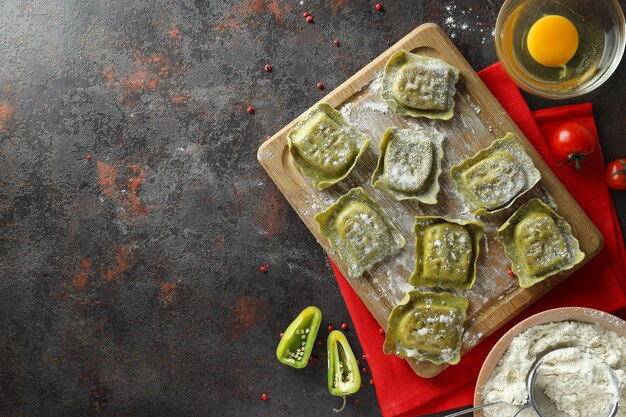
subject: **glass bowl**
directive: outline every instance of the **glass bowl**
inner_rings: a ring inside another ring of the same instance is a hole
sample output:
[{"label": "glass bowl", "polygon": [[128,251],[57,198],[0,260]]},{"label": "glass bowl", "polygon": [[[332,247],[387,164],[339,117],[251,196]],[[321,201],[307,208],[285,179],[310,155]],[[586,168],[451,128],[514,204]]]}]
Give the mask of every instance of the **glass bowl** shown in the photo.
[{"label": "glass bowl", "polygon": [[[626,28],[623,12],[617,0],[505,0],[499,13],[494,34],[497,54],[506,72],[519,87],[532,94],[551,99],[561,99],[579,96],[594,90],[604,83],[612,74],[618,66],[623,55],[626,43]],[[560,69],[543,67],[535,62],[525,50],[525,37],[532,23],[546,14],[561,14],[576,22],[580,37],[579,51],[570,62],[577,61],[578,66],[571,70],[566,68],[570,63]],[[556,74],[574,73],[578,67],[581,71],[577,76],[554,78]],[[587,27],[593,36],[586,36],[584,31]],[[593,60],[584,61],[582,57],[593,56]],[[586,52],[585,48],[590,50],[596,54]]]}]

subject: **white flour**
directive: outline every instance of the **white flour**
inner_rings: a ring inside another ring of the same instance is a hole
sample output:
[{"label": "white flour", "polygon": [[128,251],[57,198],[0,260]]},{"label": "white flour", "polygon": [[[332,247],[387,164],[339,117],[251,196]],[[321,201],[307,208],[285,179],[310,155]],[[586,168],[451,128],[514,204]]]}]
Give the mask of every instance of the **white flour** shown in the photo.
[{"label": "white flour", "polygon": [[[626,380],[626,339],[597,325],[578,322],[557,322],[532,327],[514,338],[483,389],[484,403],[502,401],[507,404],[496,405],[485,409],[483,414],[487,417],[500,417],[514,414],[519,407],[527,402],[528,394],[526,387],[526,377],[532,365],[544,352],[562,347],[577,347],[600,358],[614,370],[621,383],[621,405],[626,403],[626,391],[623,387]],[[556,378],[561,378],[558,383],[554,380],[555,376],[549,377],[542,377],[544,385],[551,385],[548,393],[559,407],[569,415],[575,417],[584,417],[593,416],[595,411],[602,406],[605,400],[591,381],[594,364],[581,359],[568,361],[564,358],[555,362],[559,371]],[[579,365],[578,376],[567,381],[568,368]],[[534,412],[529,409],[519,414],[520,417],[535,417]],[[626,407],[621,406],[617,413],[617,417],[626,417]],[[587,373],[585,377],[580,376]]]},{"label": "white flour", "polygon": [[577,348],[565,348],[553,351],[544,356],[542,363],[538,370],[536,382],[536,387],[542,390],[557,406],[560,410],[571,416],[607,416],[619,393],[608,366],[602,359],[587,352],[582,351]]}]

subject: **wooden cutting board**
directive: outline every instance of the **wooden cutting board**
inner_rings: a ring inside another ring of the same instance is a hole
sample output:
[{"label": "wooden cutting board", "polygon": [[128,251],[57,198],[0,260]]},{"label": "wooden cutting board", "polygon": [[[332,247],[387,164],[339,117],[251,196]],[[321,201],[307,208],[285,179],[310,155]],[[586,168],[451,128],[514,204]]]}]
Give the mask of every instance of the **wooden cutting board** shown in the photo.
[{"label": "wooden cutting board", "polygon": [[[269,175],[310,230],[338,267],[381,326],[385,328],[392,308],[411,287],[407,282],[415,263],[413,227],[415,215],[439,215],[456,218],[472,218],[453,186],[449,174],[450,167],[491,144],[493,140],[512,132],[520,141],[542,174],[541,182],[522,197],[510,208],[500,213],[481,217],[486,226],[477,267],[478,274],[475,286],[470,291],[456,291],[470,300],[461,353],[467,352],[595,256],[602,249],[603,239],[600,233],[490,92],[441,28],[434,24],[424,24],[417,28],[321,100],[336,108],[358,129],[369,135],[373,141],[349,177],[326,190],[319,191],[301,172],[290,156],[286,135],[306,113],[294,120],[258,148],[258,159]],[[550,205],[568,221],[586,256],[584,261],[575,268],[552,277],[527,289],[519,288],[517,279],[506,274],[510,266],[501,246],[495,239],[496,230],[519,206],[535,196]],[[350,189],[360,186],[383,206],[405,238],[407,243],[402,252],[379,263],[359,278],[349,278],[344,264],[320,231],[314,220],[315,214],[324,210]],[[438,196],[439,204],[431,206],[410,202],[399,202],[371,187],[370,180],[380,153],[379,145],[383,132],[390,126],[405,128],[423,127],[436,129],[445,135],[443,172],[440,178],[441,190]],[[459,68],[460,79],[457,85],[455,115],[448,122],[397,116],[390,111],[380,97],[380,82],[382,70],[389,57],[400,49],[439,58]],[[434,377],[447,366],[412,360],[407,360],[417,374],[424,377]]]}]

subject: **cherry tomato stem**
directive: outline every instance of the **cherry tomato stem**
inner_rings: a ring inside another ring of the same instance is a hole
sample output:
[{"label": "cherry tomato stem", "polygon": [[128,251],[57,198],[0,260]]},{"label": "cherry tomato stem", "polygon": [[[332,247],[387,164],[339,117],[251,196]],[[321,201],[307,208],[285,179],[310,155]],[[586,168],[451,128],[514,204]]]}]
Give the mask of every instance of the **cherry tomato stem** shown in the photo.
[{"label": "cherry tomato stem", "polygon": [[560,166],[569,163],[573,162],[576,170],[582,169],[581,168],[581,161],[588,160],[590,159],[585,157],[589,153],[573,153],[568,156],[566,160],[556,164]]}]

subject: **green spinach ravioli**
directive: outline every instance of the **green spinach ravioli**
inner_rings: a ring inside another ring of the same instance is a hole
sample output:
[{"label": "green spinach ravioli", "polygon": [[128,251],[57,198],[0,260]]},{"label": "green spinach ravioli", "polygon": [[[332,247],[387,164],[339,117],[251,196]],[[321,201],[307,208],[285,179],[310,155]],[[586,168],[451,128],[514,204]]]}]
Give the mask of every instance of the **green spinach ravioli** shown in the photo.
[{"label": "green spinach ravioli", "polygon": [[476,277],[476,266],[479,253],[480,241],[483,236],[484,224],[480,222],[434,216],[417,216],[415,220],[416,258],[416,268],[409,281],[412,285],[420,287],[463,289],[470,289],[474,284]]},{"label": "green spinach ravioli", "polygon": [[530,200],[516,211],[497,231],[497,239],[504,247],[506,256],[510,259],[513,271],[518,278],[520,287],[527,288],[545,279],[562,271],[570,269],[582,261],[586,255],[579,249],[579,242],[572,234],[570,225],[547,205],[535,198]]},{"label": "green spinach ravioli", "polygon": [[329,187],[347,177],[369,144],[370,140],[367,136],[354,128],[337,111],[327,104],[323,103],[317,105],[308,113],[307,117],[298,123],[296,127],[287,133],[289,152],[306,177],[310,178],[317,188],[321,190]]},{"label": "green spinach ravioli", "polygon": [[454,113],[456,85],[459,79],[459,69],[439,59],[415,54],[405,51],[399,51],[391,56],[385,67],[382,82],[382,98],[394,112],[400,115],[406,115],[416,117],[426,117],[432,119],[450,119]]},{"label": "green spinach ravioli", "polygon": [[402,358],[411,358],[419,360],[427,360],[438,365],[444,363],[455,364],[459,362],[462,341],[463,327],[469,302],[466,298],[447,293],[420,292],[419,290],[411,290],[405,296],[392,310],[387,326],[383,348],[385,354],[394,354]]},{"label": "green spinach ravioli", "polygon": [[380,147],[381,152],[376,169],[372,177],[372,186],[392,196],[398,200],[412,199],[428,204],[437,204],[437,195],[440,189],[438,179],[442,171],[442,161],[444,154],[442,143],[444,138],[442,134],[434,130],[419,130],[401,129],[394,127],[388,129],[383,135]]},{"label": "green spinach ravioli", "polygon": [[473,215],[481,215],[495,213],[511,206],[517,198],[532,188],[540,180],[541,175],[530,157],[512,133],[507,133],[503,138],[494,140],[489,147],[480,151],[473,156],[452,167],[450,171],[450,175],[455,185]]},{"label": "green spinach ravioli", "polygon": [[346,266],[350,277],[357,277],[376,263],[397,252],[405,245],[405,240],[382,207],[372,199],[360,187],[352,189],[346,194],[340,197],[337,202],[324,211],[316,215],[315,219],[323,235],[329,240],[330,246],[336,250]]}]

